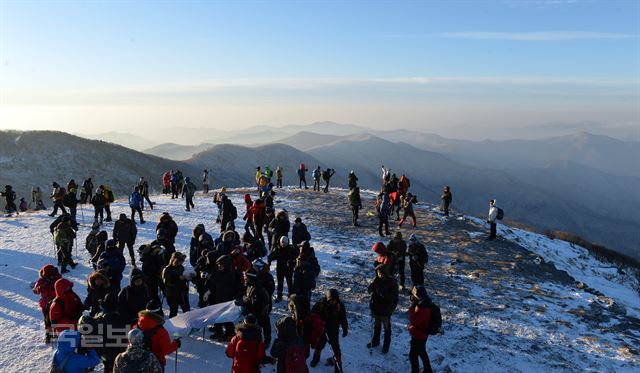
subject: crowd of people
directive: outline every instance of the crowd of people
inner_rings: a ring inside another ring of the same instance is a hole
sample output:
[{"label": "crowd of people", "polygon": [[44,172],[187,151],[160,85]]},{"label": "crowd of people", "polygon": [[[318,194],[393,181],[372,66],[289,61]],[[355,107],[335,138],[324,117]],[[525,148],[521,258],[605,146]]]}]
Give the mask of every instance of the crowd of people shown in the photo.
[{"label": "crowd of people", "polygon": [[[136,212],[142,225],[144,202],[153,210],[154,204],[149,198],[149,183],[141,176],[129,198],[131,217],[122,212],[114,223],[110,238],[102,223],[111,221],[110,205],[116,199],[109,185],[101,184],[95,190],[90,177],[82,183],[80,198],[75,197],[79,186],[71,179],[65,188],[54,182],[50,197],[54,204],[52,216],[62,213],[49,225],[56,247],[58,266],[44,265],[32,291],[39,295],[46,330],[45,342],[58,341],[52,364],[64,372],[83,371],[102,362],[105,372],[164,371],[166,357],[181,346],[180,338],[172,340],[163,327],[166,301],[168,318],[190,311],[189,290],[192,283],[198,296],[197,308],[232,301],[242,309],[245,318],[237,325],[227,323],[210,325],[211,338],[228,344],[225,355],[233,359],[232,372],[258,372],[262,364],[276,364],[277,372],[308,371],[307,362],[314,368],[320,361],[323,350],[328,343],[332,353],[328,362],[339,372],[343,372],[340,339],[348,336],[349,329],[346,306],[338,289],[329,288],[315,305],[311,302],[321,271],[307,226],[298,216],[292,223],[287,209],[275,209],[274,188],[282,188],[282,167],[275,168],[276,186],[271,182],[272,172],[269,166],[256,169],[257,195],[244,194],[244,229],[239,232],[235,226],[239,211],[223,188],[213,194],[220,233],[208,232],[202,223],[192,229],[188,254],[178,251],[175,245],[179,227],[168,212],[162,213],[156,226],[156,239],[135,249],[137,237]],[[387,354],[391,343],[391,319],[398,305],[400,291],[406,291],[405,267],[408,260],[411,281],[409,319],[410,346],[409,357],[412,372],[419,372],[421,359],[424,373],[432,371],[425,346],[428,337],[441,331],[441,312],[426,293],[424,272],[428,261],[427,249],[413,233],[406,241],[400,231],[390,232],[389,219],[395,215],[398,228],[410,217],[413,228],[417,223],[413,206],[418,200],[410,191],[410,180],[403,174],[400,178],[383,166],[382,187],[375,201],[379,237],[393,236],[388,243],[376,242],[371,249],[378,255],[373,264],[374,277],[368,287],[373,325],[371,338],[366,347],[372,350],[379,346],[383,329],[381,353]],[[87,277],[87,296],[83,301],[73,290],[74,284],[62,276],[76,266],[72,252],[78,229],[76,207],[78,203],[92,203],[95,211],[92,229],[84,241],[94,271]],[[179,171],[169,171],[163,175],[163,193],[185,199],[187,212],[192,208],[196,186]],[[357,177],[352,170],[348,176],[348,203],[352,212],[352,224],[357,227],[362,203]],[[273,340],[271,313],[274,303],[282,302],[286,287],[289,315],[276,320]],[[325,181],[325,193],[335,170],[318,168],[313,173],[314,191],[320,191],[320,177]],[[490,239],[495,239],[496,223],[504,214],[492,199],[489,212]],[[452,199],[450,188],[445,185],[441,198],[441,211],[447,217]],[[299,188],[306,188],[306,165],[299,164]],[[125,287],[121,287],[126,267],[125,246],[129,255],[130,269]],[[44,207],[40,190],[33,188],[35,206]],[[205,169],[202,180],[205,195],[209,186],[209,173]],[[15,199],[15,193],[8,185],[2,196]],[[186,259],[194,271],[184,269]],[[129,343],[112,343],[119,338]],[[275,261],[275,278],[271,273]]]}]

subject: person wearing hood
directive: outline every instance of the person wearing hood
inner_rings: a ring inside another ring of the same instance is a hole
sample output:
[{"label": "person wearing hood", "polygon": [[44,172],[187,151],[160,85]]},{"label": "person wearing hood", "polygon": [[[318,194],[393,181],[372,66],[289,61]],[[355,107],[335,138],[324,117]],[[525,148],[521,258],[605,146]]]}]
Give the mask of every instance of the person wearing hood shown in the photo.
[{"label": "person wearing hood", "polygon": [[162,278],[165,290],[166,299],[170,309],[169,318],[177,316],[179,306],[184,313],[190,311],[190,306],[188,296],[189,291],[188,282],[184,274],[184,268],[183,263],[187,256],[179,252],[173,253],[169,263],[162,271]]},{"label": "person wearing hood", "polygon": [[244,200],[246,207],[245,215],[242,217],[245,222],[245,227],[244,225],[245,232],[250,233],[254,235],[256,234],[254,225],[253,220],[253,213],[252,208],[254,203],[251,198],[251,197],[248,193],[244,195]]},{"label": "person wearing hood", "polygon": [[426,345],[431,325],[431,316],[433,304],[431,300],[427,294],[426,289],[422,286],[413,286],[410,299],[411,304],[408,311],[409,324],[408,327],[411,338],[409,356],[411,367],[411,373],[419,373],[419,357],[424,366],[422,372],[426,372],[431,373],[432,371],[428,355],[426,351]]},{"label": "person wearing hood", "polygon": [[139,312],[138,319],[137,328],[147,335],[150,341],[150,349],[160,363],[163,368],[166,366],[166,356],[172,354],[181,346],[181,342],[179,338],[172,341],[169,334],[163,325],[164,320],[159,302],[150,301],[146,310]]},{"label": "person wearing hood", "polygon": [[251,233],[245,232],[242,237],[242,241],[244,254],[250,262],[253,262],[254,260],[263,258],[267,253],[265,245],[259,240],[254,237]]},{"label": "person wearing hood", "polygon": [[197,189],[195,184],[191,182],[191,181],[190,177],[186,177],[184,180],[184,184],[182,188],[182,197],[186,199],[186,211],[190,211],[191,209],[195,207],[193,200],[193,198]]},{"label": "person wearing hood", "polygon": [[126,350],[121,341],[125,338],[128,328],[118,311],[118,303],[117,294],[113,293],[107,293],[104,298],[100,301],[100,312],[96,315],[95,320],[97,327],[97,331],[96,335],[101,339],[101,347],[97,349],[98,354],[103,362],[104,369],[104,373],[111,373],[117,355]]},{"label": "person wearing hood", "polygon": [[40,295],[39,305],[42,312],[46,331],[45,339],[45,343],[49,343],[50,341],[55,335],[52,331],[51,322],[49,318],[49,309],[51,304],[50,302],[56,297],[54,285],[58,279],[62,278],[57,268],[51,264],[47,264],[40,269],[39,274],[39,278],[36,282],[32,290],[34,294]]},{"label": "person wearing hood", "polygon": [[153,353],[145,348],[144,339],[144,333],[139,329],[133,329],[128,332],[128,344],[127,349],[116,357],[113,369],[113,373],[141,372],[150,373],[163,373],[163,367]]},{"label": "person wearing hood", "polygon": [[135,224],[135,213],[138,212],[140,223],[143,224],[145,223],[143,215],[143,198],[139,191],[139,187],[135,187],[134,191],[130,194],[129,199],[129,205],[131,209],[131,219]]},{"label": "person wearing hood", "polygon": [[221,198],[221,232],[225,231],[229,228],[229,224],[233,222],[237,217],[237,210],[230,199],[225,194]]},{"label": "person wearing hood", "polygon": [[[208,279],[207,284],[208,291],[205,298],[209,305],[232,301],[238,298],[240,294],[240,284],[241,278],[239,273],[234,272],[232,268],[231,257],[228,255],[222,255],[215,261],[216,268]],[[214,324],[214,333],[211,337],[212,339],[227,340],[234,334],[234,323]]]},{"label": "person wearing hood", "polygon": [[497,200],[493,199],[489,201],[489,210],[487,220],[487,222],[490,226],[490,233],[487,240],[491,240],[496,239],[497,235],[497,221],[499,208],[497,206],[496,201]]},{"label": "person wearing hood", "polygon": [[134,246],[137,235],[137,228],[135,222],[131,219],[127,218],[126,214],[122,213],[114,224],[113,233],[113,239],[117,242],[118,248],[122,253],[126,245],[129,252],[132,267],[136,267],[136,263],[134,251]]},{"label": "person wearing hood", "polygon": [[236,328],[236,332],[226,349],[226,357],[233,358],[231,373],[259,373],[260,369],[260,365],[273,362],[270,358],[265,355],[265,344],[262,340],[260,326],[257,325],[256,317],[250,314],[244,317],[244,320]]},{"label": "person wearing hood", "polygon": [[293,270],[293,281],[291,293],[304,296],[307,303],[307,308],[310,308],[311,291],[316,288],[316,280],[320,273],[320,267],[313,248],[310,245],[308,241],[304,241],[300,246],[300,251]]},{"label": "person wearing hood", "polygon": [[98,263],[98,269],[103,271],[109,279],[112,290],[117,295],[121,288],[121,281],[123,277],[123,273],[126,266],[126,262],[121,250],[116,245],[115,240],[108,240],[106,244],[106,250],[99,256]]},{"label": "person wearing hood", "polygon": [[189,260],[192,267],[195,267],[198,259],[202,256],[204,251],[209,250],[213,250],[213,239],[210,234],[206,232],[204,224],[199,224],[193,228],[192,232],[192,236],[190,241]]},{"label": "person wearing hood", "polygon": [[90,311],[89,315],[93,317],[100,311],[100,302],[111,291],[110,282],[106,275],[101,271],[96,271],[89,275],[87,282],[87,295],[83,303],[85,309]]},{"label": "person wearing hood", "polygon": [[342,372],[342,365],[341,352],[339,340],[339,329],[342,328],[342,337],[345,338],[348,334],[348,324],[345,307],[343,303],[340,299],[337,289],[330,289],[325,292],[325,297],[316,303],[313,307],[311,312],[318,314],[324,323],[325,327],[325,332],[316,346],[311,363],[312,368],[316,366],[320,360],[322,351],[328,341],[332,349],[337,367],[336,371]]},{"label": "person wearing hood", "polygon": [[269,226],[269,230],[271,233],[271,241],[273,245],[279,242],[280,238],[284,236],[288,237],[289,232],[290,228],[290,223],[288,213],[284,210],[279,210],[274,219],[270,222]]},{"label": "person wearing hood", "polygon": [[49,314],[49,318],[54,331],[59,336],[62,331],[69,329],[76,329],[77,323],[79,318],[82,314],[84,307],[79,297],[73,290],[73,283],[65,278],[60,278],[54,283],[55,293],[56,296],[51,303]]},{"label": "person wearing hood", "polygon": [[147,285],[149,292],[150,299],[154,300],[158,303],[160,303],[159,290],[162,285],[161,273],[165,263],[166,248],[160,244],[155,244],[141,245],[138,250],[142,264],[141,268],[145,278],[145,282]]},{"label": "person wearing hood", "polygon": [[394,274],[395,263],[395,259],[386,246],[381,242],[376,242],[372,247],[372,251],[378,254],[374,262],[374,268],[381,264],[386,265]]},{"label": "person wearing hood", "polygon": [[104,191],[102,185],[96,189],[94,196],[90,199],[91,203],[94,207],[94,222],[98,222],[101,226],[103,222],[104,211],[106,200],[104,196]]},{"label": "person wearing hood", "polygon": [[374,321],[374,329],[371,341],[367,344],[367,348],[377,347],[380,343],[381,330],[384,326],[384,341],[382,351],[384,355],[389,351],[391,339],[391,317],[397,306],[399,294],[397,282],[389,273],[390,268],[386,265],[381,263],[376,266],[376,276],[369,285],[367,292],[371,294],[370,307]]},{"label": "person wearing hood", "polygon": [[265,211],[266,209],[266,205],[263,200],[259,198],[254,201],[251,210],[251,217],[252,217],[255,234],[254,236],[258,239],[264,244],[265,242],[263,233],[263,229],[265,224],[266,216]]},{"label": "person wearing hood", "polygon": [[149,290],[144,280],[144,273],[139,268],[132,268],[132,269],[129,275],[129,284],[123,287],[118,296],[118,301],[119,311],[123,321],[129,325],[135,324],[137,320],[139,312],[145,309],[146,305],[151,299],[149,294]]},{"label": "person wearing hood", "polygon": [[65,330],[59,336],[56,349],[53,355],[52,364],[65,373],[84,373],[100,364],[100,359],[94,349],[87,349],[85,353],[80,353],[81,338],[81,334],[74,330]]},{"label": "person wearing hood", "polygon": [[275,323],[276,333],[276,337],[270,351],[270,355],[277,360],[276,373],[287,373],[287,363],[286,365],[287,356],[289,356],[290,364],[293,364],[301,372],[308,372],[304,348],[304,343],[302,337],[298,336],[296,322],[292,316],[284,316]]}]

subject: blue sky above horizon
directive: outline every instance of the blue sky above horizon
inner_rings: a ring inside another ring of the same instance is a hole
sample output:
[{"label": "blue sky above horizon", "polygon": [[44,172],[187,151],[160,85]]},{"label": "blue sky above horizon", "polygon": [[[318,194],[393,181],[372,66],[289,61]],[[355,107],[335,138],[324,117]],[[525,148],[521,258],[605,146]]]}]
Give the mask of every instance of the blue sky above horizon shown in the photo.
[{"label": "blue sky above horizon", "polygon": [[504,127],[559,121],[596,121],[611,125],[640,125],[640,1],[569,1],[553,0],[385,2],[200,1],[162,2],[140,1],[0,1],[0,128],[83,128],[88,120],[117,129],[133,126],[248,126],[254,124],[283,124],[328,120],[380,127],[395,125],[412,128],[470,125]]}]

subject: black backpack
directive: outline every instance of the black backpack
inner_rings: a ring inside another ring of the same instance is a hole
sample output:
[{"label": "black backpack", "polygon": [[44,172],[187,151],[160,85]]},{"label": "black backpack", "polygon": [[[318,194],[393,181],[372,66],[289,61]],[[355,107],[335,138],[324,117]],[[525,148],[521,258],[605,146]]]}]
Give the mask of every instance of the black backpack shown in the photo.
[{"label": "black backpack", "polygon": [[432,303],[429,306],[431,310],[430,317],[429,327],[427,331],[428,335],[435,335],[439,333],[442,327],[442,317],[440,308],[436,304]]},{"label": "black backpack", "polygon": [[496,219],[498,220],[502,220],[504,217],[504,213],[503,209],[499,208],[498,209],[497,215]]},{"label": "black backpack", "polygon": [[230,209],[231,219],[233,220],[237,219],[238,215],[237,213],[237,209],[234,204],[230,204]]}]

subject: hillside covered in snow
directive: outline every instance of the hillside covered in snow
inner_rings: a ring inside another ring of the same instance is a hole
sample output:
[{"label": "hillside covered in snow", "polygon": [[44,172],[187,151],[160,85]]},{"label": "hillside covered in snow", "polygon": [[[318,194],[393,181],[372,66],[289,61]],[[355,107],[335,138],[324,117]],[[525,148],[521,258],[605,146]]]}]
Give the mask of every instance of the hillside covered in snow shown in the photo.
[{"label": "hillside covered in snow", "polygon": [[[499,226],[499,240],[485,241],[485,229],[481,220],[458,214],[445,219],[429,203],[416,206],[418,228],[404,227],[401,231],[406,236],[414,232],[428,248],[429,258],[426,273],[428,293],[442,309],[444,334],[430,337],[427,348],[435,372],[631,372],[640,370],[640,289],[637,270],[597,261],[583,248],[507,226]],[[372,244],[379,240],[376,219],[372,216],[374,192],[364,192],[362,227],[351,228],[345,190],[332,189],[329,194],[286,188],[275,195],[276,208],[289,210],[291,219],[300,216],[309,227],[314,247],[322,269],[314,295],[315,302],[327,288],[338,288],[347,309],[351,333],[341,340],[345,372],[409,372],[407,318],[408,294],[401,294],[399,305],[393,317],[393,336],[389,355],[382,355],[378,347],[370,352],[365,346],[371,335],[371,321],[366,288],[373,275]],[[28,212],[12,218],[0,218],[0,342],[0,372],[43,372],[50,360],[51,348],[43,343],[42,317],[35,296],[29,287],[44,264],[54,263],[52,238],[48,229],[52,219],[43,212]],[[136,246],[152,241],[159,213],[169,211],[180,227],[175,248],[187,254],[192,227],[203,222],[208,232],[218,232],[211,197],[197,193],[193,212],[184,212],[183,200],[172,200],[164,196],[151,196],[158,206],[152,211],[145,211],[146,224],[140,226]],[[224,345],[197,334],[183,339],[178,359],[178,371],[230,371],[231,361],[224,354]],[[86,293],[86,279],[91,270],[83,242],[90,229],[88,218],[80,227],[77,252],[80,265],[65,276],[76,284],[74,289],[83,299]],[[241,215],[244,210],[243,193],[256,194],[254,189],[235,189],[228,192]],[[274,304],[272,323],[286,312],[286,302]],[[111,207],[114,215],[130,211],[125,201],[118,201]],[[310,372],[333,372],[332,368],[321,364]],[[190,296],[192,308],[197,304],[197,295],[192,286]],[[174,372],[173,354],[167,365],[167,372]],[[90,213],[86,205],[83,211],[85,219]],[[323,351],[323,358],[329,358],[328,348]],[[103,228],[111,234],[112,224]],[[262,372],[274,371],[268,365]],[[244,226],[239,219],[235,226]]]}]

